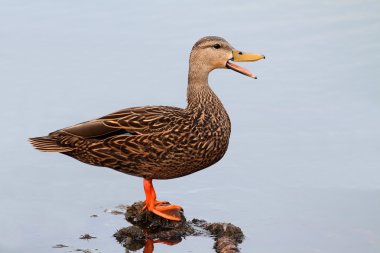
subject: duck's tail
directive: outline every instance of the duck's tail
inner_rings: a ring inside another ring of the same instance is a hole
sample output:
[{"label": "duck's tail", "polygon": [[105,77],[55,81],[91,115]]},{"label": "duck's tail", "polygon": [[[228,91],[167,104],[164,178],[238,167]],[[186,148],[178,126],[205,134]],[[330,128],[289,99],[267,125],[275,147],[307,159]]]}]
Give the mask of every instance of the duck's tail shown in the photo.
[{"label": "duck's tail", "polygon": [[53,138],[49,136],[46,136],[42,137],[37,137],[29,138],[29,141],[35,149],[36,149],[43,152],[68,152],[73,150],[72,148],[68,147],[64,147],[57,144],[56,139]]}]

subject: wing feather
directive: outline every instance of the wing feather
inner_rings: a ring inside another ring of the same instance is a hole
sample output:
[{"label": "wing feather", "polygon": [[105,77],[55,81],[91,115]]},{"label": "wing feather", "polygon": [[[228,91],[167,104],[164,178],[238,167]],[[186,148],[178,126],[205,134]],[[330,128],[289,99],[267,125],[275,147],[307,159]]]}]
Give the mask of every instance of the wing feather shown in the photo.
[{"label": "wing feather", "polygon": [[185,110],[180,108],[164,106],[148,106],[146,107],[133,107],[112,113],[97,119],[85,122],[59,130],[59,132],[66,132],[72,135],[79,136],[88,139],[102,139],[118,135],[134,135],[156,133],[162,131],[166,131],[174,127],[178,121],[184,118]]}]

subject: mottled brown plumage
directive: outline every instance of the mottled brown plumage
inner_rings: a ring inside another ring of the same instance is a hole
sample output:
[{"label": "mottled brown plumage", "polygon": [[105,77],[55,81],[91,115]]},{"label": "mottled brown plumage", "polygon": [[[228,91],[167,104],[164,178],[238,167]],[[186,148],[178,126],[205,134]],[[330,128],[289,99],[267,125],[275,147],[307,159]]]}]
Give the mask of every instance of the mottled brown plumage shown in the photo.
[{"label": "mottled brown plumage", "polygon": [[[235,60],[243,54],[234,50],[228,42],[219,37],[204,37],[193,46],[190,57],[187,98],[188,104],[186,109],[164,106],[150,106],[129,108],[105,116],[56,131],[45,137],[30,138],[30,141],[35,148],[42,151],[63,153],[85,163],[98,166],[108,167],[124,173],[149,179],[167,179],[181,177],[195,172],[210,166],[220,160],[227,150],[231,129],[229,117],[221,102],[211,89],[208,83],[208,75],[214,68],[230,68],[254,78],[254,75],[242,68],[229,62],[230,59]],[[243,56],[249,57],[250,53]],[[246,57],[241,61],[247,61]]]}]

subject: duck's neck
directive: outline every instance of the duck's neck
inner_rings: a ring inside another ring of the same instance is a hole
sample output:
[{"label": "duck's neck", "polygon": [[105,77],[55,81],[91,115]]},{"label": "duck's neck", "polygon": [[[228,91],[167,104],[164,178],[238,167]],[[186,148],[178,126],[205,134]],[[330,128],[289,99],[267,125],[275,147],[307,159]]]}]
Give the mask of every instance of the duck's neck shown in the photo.
[{"label": "duck's neck", "polygon": [[215,94],[211,89],[208,83],[209,70],[202,68],[202,65],[190,64],[189,71],[188,80],[187,99],[188,105],[187,109],[193,110],[202,109],[208,108],[208,105],[221,105],[220,101]]}]

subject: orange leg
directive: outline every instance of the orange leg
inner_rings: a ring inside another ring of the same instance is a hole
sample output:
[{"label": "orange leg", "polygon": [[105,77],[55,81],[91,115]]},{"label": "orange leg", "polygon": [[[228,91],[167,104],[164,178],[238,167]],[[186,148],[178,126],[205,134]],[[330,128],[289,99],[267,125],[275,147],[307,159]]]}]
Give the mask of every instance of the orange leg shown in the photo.
[{"label": "orange leg", "polygon": [[156,193],[152,183],[152,180],[150,180],[150,185],[151,189],[149,190],[151,190],[150,194],[151,192],[151,197],[154,201],[155,206],[156,205],[167,204],[170,202],[166,201],[157,201],[156,198]]},{"label": "orange leg", "polygon": [[183,208],[182,207],[177,205],[169,205],[167,201],[157,201],[156,198],[156,194],[152,183],[152,179],[144,179],[144,189],[146,197],[145,204],[146,204],[145,208],[146,208],[151,212],[159,216],[169,220],[179,221],[181,220],[179,211]]},{"label": "orange leg", "polygon": [[[151,178],[150,180],[144,179],[144,188],[146,195],[149,194],[151,199],[154,200],[154,204],[155,206],[163,204],[167,204],[170,202],[166,201],[157,201],[156,198],[156,193],[152,183],[152,182]],[[147,207],[147,203],[144,207],[143,209],[144,211]],[[144,202],[146,203],[146,201]]]}]

